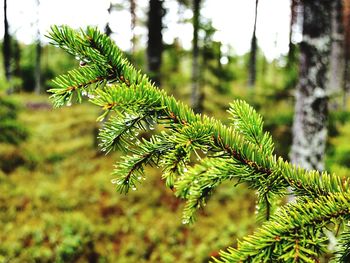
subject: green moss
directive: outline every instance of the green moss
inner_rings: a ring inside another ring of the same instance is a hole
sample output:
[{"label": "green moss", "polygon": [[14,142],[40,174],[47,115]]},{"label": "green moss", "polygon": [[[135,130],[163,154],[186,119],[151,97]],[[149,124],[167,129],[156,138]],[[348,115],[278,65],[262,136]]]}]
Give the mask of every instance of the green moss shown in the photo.
[{"label": "green moss", "polygon": [[[191,227],[183,226],[181,222],[182,204],[170,190],[164,188],[158,171],[151,168],[146,171],[147,177],[140,188],[126,196],[117,193],[110,182],[111,178],[110,173],[119,153],[103,156],[95,146],[96,120],[99,111],[85,103],[68,109],[51,110],[46,107],[36,108],[29,108],[19,114],[19,120],[27,127],[31,135],[21,148],[10,146],[2,149],[8,154],[13,151],[21,155],[24,160],[24,164],[16,168],[10,175],[0,174],[0,256],[2,261],[21,262],[84,262],[95,259],[104,262],[203,262],[219,249],[232,245],[232,241],[252,231],[255,220],[250,215],[255,205],[253,195],[242,187],[234,188],[228,184],[223,185],[201,213],[195,226]],[[30,95],[20,95],[17,100],[43,104],[47,103],[47,97],[38,97]],[[30,161],[36,165],[29,167]]]}]

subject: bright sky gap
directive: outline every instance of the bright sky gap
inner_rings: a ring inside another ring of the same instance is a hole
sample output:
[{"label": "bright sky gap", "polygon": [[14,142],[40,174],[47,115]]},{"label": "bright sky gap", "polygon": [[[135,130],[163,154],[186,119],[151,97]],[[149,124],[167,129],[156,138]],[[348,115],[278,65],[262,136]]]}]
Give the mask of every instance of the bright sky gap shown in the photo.
[{"label": "bright sky gap", "polygon": [[[39,22],[42,39],[52,24],[67,24],[75,28],[84,27],[91,25],[98,26],[102,31],[108,19],[115,33],[113,38],[124,51],[130,49],[131,30],[129,9],[116,11],[109,17],[107,11],[109,0],[41,0],[40,10],[37,9],[36,0],[8,0],[8,17],[10,25],[10,31],[15,34],[19,40],[29,44],[36,36],[37,13],[39,16]],[[227,46],[231,46],[236,54],[240,55],[249,51],[254,19],[254,10],[255,0],[203,0],[202,16],[211,19],[214,27],[218,30],[215,36],[215,40],[220,41]],[[288,51],[290,12],[290,0],[259,0],[257,33],[258,43],[268,59],[277,58]],[[191,24],[178,24],[178,18],[177,5],[175,0],[165,0],[164,5],[169,9],[165,18],[164,41],[170,44],[177,36],[185,48],[191,48],[192,30]],[[137,15],[145,21],[148,2],[147,0],[137,0],[138,7]],[[146,45],[147,32],[145,27],[138,25],[135,32],[142,37],[139,45]],[[189,9],[183,14],[183,18],[189,18],[193,15]],[[3,7],[0,11],[0,18],[3,22]],[[3,26],[0,26],[0,35],[3,36]],[[0,0],[2,8],[4,0]]]}]

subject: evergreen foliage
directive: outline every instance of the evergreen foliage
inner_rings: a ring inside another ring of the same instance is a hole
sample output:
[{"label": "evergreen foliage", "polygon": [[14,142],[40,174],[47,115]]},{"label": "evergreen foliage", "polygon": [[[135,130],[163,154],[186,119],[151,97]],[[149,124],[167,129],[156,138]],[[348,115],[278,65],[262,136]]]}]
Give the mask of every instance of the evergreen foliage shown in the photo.
[{"label": "evergreen foliage", "polygon": [[[350,202],[349,179],[326,173],[305,170],[294,166],[273,154],[274,147],[270,134],[263,131],[263,121],[253,108],[243,101],[233,101],[229,111],[233,124],[227,127],[219,121],[204,115],[196,114],[189,107],[166,94],[164,90],[157,89],[149,79],[130,64],[111,40],[94,28],[89,27],[86,31],[76,31],[66,26],[59,27],[54,26],[49,36],[53,44],[63,49],[77,58],[80,62],[80,67],[58,77],[53,81],[54,87],[50,90],[53,103],[57,107],[83,101],[84,97],[103,110],[99,120],[106,120],[99,134],[101,149],[107,153],[119,149],[129,153],[117,164],[113,174],[115,177],[112,181],[119,192],[126,193],[131,189],[136,190],[145,178],[144,167],[148,165],[160,167],[167,187],[171,188],[177,196],[187,201],[183,213],[183,224],[194,222],[196,211],[203,206],[216,187],[226,180],[234,180],[235,184],[244,183],[257,192],[258,196],[257,212],[260,219],[265,221],[256,232],[239,243],[237,248],[229,248],[221,253],[219,258],[212,258],[216,262],[318,262],[323,253],[327,250],[327,239],[324,231],[345,224],[350,218],[349,214]],[[349,251],[349,232],[345,230],[340,239],[337,260],[341,262],[347,262]],[[163,127],[162,131],[152,136],[150,140],[140,139],[137,135],[140,130],[154,129],[156,124]],[[287,187],[292,189],[297,198],[295,203],[277,206],[282,197],[288,194]]]}]

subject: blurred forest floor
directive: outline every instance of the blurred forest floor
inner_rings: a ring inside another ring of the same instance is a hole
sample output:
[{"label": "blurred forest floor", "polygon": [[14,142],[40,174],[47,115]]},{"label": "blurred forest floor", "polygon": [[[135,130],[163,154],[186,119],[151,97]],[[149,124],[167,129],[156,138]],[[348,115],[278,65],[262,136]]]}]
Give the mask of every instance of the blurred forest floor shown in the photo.
[{"label": "blurred forest floor", "polygon": [[255,225],[253,214],[255,209],[254,193],[242,186],[235,187],[231,184],[225,184],[215,193],[205,209],[198,216],[198,221],[192,226],[182,225],[181,218],[182,202],[175,198],[171,191],[165,188],[160,178],[161,171],[149,168],[146,173],[147,180],[135,191],[131,191],[127,196],[117,193],[110,182],[113,165],[119,158],[118,152],[107,156],[98,151],[96,139],[98,109],[88,103],[53,110],[46,96],[22,95],[13,95],[24,107],[19,115],[19,119],[29,130],[29,139],[19,146],[1,145],[2,166],[9,165],[7,174],[0,172],[0,262],[184,262],[205,262],[220,249],[233,244],[237,237],[241,237],[252,231]]}]

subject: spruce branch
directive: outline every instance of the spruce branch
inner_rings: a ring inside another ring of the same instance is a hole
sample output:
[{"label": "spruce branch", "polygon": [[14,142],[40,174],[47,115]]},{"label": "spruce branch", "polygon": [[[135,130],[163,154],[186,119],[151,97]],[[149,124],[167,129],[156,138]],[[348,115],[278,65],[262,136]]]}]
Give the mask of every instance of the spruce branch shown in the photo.
[{"label": "spruce branch", "polygon": [[135,130],[135,126],[140,129],[144,129],[142,122],[145,118],[145,115],[133,115],[125,114],[122,116],[113,116],[106,122],[102,128],[99,133],[99,138],[101,142],[99,145],[102,151],[107,153],[107,155],[110,151],[121,150],[126,150],[128,145],[133,144],[135,139],[136,139],[137,133]]},{"label": "spruce branch", "polygon": [[335,253],[336,256],[332,262],[336,262],[345,263],[350,262],[350,233],[349,222],[344,231],[341,235],[338,241],[337,247],[337,251]]},{"label": "spruce branch", "polygon": [[[259,210],[268,221],[253,235],[242,241],[237,249],[231,248],[221,254],[221,260],[225,262],[280,262],[310,262],[321,254],[324,248],[323,228],[332,221],[348,220],[349,214],[349,180],[329,174],[303,170],[273,155],[274,146],[270,134],[264,132],[262,119],[253,108],[243,101],[233,101],[229,112],[232,116],[233,126],[226,126],[212,118],[195,113],[187,106],[154,86],[145,75],[135,69],[123,56],[121,52],[111,40],[94,28],[89,27],[86,31],[76,31],[64,25],[63,27],[53,27],[49,36],[53,44],[57,45],[83,62],[83,66],[55,79],[51,98],[57,107],[74,101],[81,102],[83,96],[88,94],[89,101],[104,110],[98,120],[107,119],[100,132],[101,146],[107,153],[119,149],[133,153],[124,158],[115,168],[113,182],[119,192],[126,193],[144,180],[144,165],[153,165],[161,167],[167,186],[173,189],[176,195],[187,200],[183,214],[183,223],[194,222],[196,210],[203,206],[215,188],[226,180],[235,180],[235,184],[245,182],[249,187],[258,191]],[[291,187],[298,198],[296,204],[283,206],[275,213],[275,199],[286,194],[287,187]],[[154,125],[160,125],[167,130],[158,135],[153,135],[150,140],[140,140],[136,138],[139,130],[154,129]]]},{"label": "spruce branch", "polygon": [[95,86],[103,86],[108,76],[101,69],[93,67],[87,67],[75,69],[71,71],[64,75],[58,77],[52,81],[53,87],[49,92],[53,93],[52,98],[55,107],[60,107],[68,104],[69,106],[75,98],[76,102],[82,102],[82,97],[88,94],[88,87],[92,88]]},{"label": "spruce branch", "polygon": [[144,170],[144,166],[148,165],[153,166],[158,166],[160,162],[160,156],[172,149],[174,149],[175,145],[166,140],[167,134],[163,132],[161,135],[154,136],[148,141],[144,139],[137,142],[138,148],[132,150],[134,154],[123,157],[123,162],[119,162],[116,166],[114,171],[112,175],[115,177],[112,181],[113,184],[116,184],[117,190],[121,193],[127,193],[130,188],[136,189],[136,184],[142,182],[142,180],[145,180]]},{"label": "spruce branch", "polygon": [[244,101],[240,100],[237,100],[230,104],[230,108],[228,111],[231,115],[232,124],[236,131],[242,133],[247,140],[256,145],[264,150],[266,154],[273,154],[274,146],[271,135],[263,130],[263,121],[261,116],[248,104]]},{"label": "spruce branch", "polygon": [[[274,214],[269,222],[268,221],[252,235],[245,238],[243,242],[240,242],[237,249],[229,248],[226,252],[222,252],[220,260],[213,259],[216,262],[268,262],[272,259],[277,260],[274,262],[314,262],[323,249],[325,241],[321,230],[327,226],[332,220],[349,220],[350,216],[350,194],[337,193],[330,196],[321,197],[313,202],[290,204],[286,205]],[[298,242],[298,247],[294,246]]]}]

